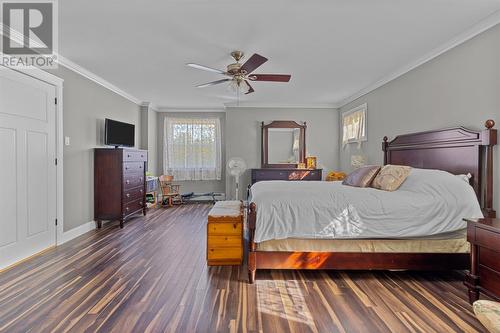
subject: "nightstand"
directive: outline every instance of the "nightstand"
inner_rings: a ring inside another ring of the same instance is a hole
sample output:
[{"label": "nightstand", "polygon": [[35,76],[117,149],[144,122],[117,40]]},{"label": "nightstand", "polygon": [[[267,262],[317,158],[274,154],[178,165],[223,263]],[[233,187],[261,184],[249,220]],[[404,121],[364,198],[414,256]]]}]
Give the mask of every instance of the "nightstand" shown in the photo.
[{"label": "nightstand", "polygon": [[471,303],[478,299],[480,292],[485,294],[497,300],[500,300],[500,219],[491,218],[471,219],[464,219],[467,223],[467,239],[471,244],[471,267],[470,271],[466,276],[464,284],[469,288],[469,301]]}]

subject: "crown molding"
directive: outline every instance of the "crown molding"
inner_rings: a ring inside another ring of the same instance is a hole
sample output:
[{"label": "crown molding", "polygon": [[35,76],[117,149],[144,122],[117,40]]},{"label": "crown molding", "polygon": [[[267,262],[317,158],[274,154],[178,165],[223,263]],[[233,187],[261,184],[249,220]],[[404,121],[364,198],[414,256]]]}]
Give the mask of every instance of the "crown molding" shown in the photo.
[{"label": "crown molding", "polygon": [[336,104],[294,104],[266,103],[241,102],[240,102],[239,104],[233,103],[224,103],[225,108],[282,108],[295,109],[299,108],[304,109],[335,109],[337,108]]},{"label": "crown molding", "polygon": [[449,41],[439,47],[436,48],[422,57],[401,68],[398,70],[385,76],[381,79],[364,88],[347,98],[336,103],[338,108],[343,107],[361,97],[400,77],[418,67],[426,63],[450,50],[460,45],[491,28],[499,24],[500,24],[500,10],[498,10]]},{"label": "crown molding", "polygon": [[196,113],[203,112],[226,112],[226,109],[223,107],[175,107],[159,106],[161,107],[157,107],[156,111],[159,112],[181,112],[179,113],[186,112],[198,112]]},{"label": "crown molding", "polygon": [[114,85],[108,81],[81,66],[66,58],[58,54],[57,56],[57,60],[59,64],[88,79],[121,96],[134,103],[138,105],[142,105],[142,100],[128,93]]}]

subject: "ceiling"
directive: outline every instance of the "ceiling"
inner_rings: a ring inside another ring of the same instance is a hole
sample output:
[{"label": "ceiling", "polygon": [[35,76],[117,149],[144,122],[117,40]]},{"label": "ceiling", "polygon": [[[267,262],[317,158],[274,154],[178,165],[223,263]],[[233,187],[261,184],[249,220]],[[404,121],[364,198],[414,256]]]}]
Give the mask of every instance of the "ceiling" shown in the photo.
[{"label": "ceiling", "polygon": [[243,50],[248,55],[258,53],[270,59],[254,73],[292,73],[291,83],[254,82],[255,93],[240,98],[241,105],[292,106],[335,106],[364,89],[409,65],[452,40],[500,9],[500,0],[319,0],[315,1],[285,0],[156,0],[89,0],[71,1],[59,1],[59,51],[61,55],[113,84],[142,101],[149,101],[159,106],[177,108],[221,107],[235,102],[235,95],[224,85],[198,89],[195,85],[219,79],[220,75],[185,67],[186,63],[193,62],[221,69],[231,62],[229,54],[234,49]]}]

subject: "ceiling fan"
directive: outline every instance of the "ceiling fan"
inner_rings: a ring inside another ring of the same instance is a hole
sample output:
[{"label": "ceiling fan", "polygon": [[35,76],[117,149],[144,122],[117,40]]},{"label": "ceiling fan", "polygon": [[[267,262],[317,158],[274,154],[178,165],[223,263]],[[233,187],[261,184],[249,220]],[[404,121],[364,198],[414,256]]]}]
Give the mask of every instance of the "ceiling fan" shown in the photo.
[{"label": "ceiling fan", "polygon": [[258,54],[253,54],[243,65],[239,61],[244,57],[244,53],[241,51],[234,51],[230,54],[236,62],[228,65],[226,71],[221,70],[193,63],[186,64],[187,66],[198,69],[212,72],[224,75],[230,77],[195,86],[198,88],[202,88],[224,83],[227,82],[231,82],[231,85],[238,91],[245,91],[245,94],[249,94],[254,92],[254,88],[250,85],[250,81],[261,81],[284,82],[289,82],[291,75],[277,74],[253,74],[253,71],[265,63],[268,59]]}]

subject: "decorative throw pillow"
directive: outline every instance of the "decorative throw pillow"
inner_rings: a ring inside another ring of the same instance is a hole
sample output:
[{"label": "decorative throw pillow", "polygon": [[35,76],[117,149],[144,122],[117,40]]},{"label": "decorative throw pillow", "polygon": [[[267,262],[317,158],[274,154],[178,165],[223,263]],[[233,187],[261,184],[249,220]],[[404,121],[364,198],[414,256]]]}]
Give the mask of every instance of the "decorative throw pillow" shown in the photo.
[{"label": "decorative throw pillow", "polygon": [[372,183],[372,187],[382,190],[389,191],[393,191],[397,190],[406,179],[411,171],[411,167],[407,166],[391,165],[385,165],[376,176]]},{"label": "decorative throw pillow", "polygon": [[342,183],[344,185],[359,187],[369,187],[374,179],[381,168],[380,166],[365,166],[357,169],[352,172],[346,177]]}]

